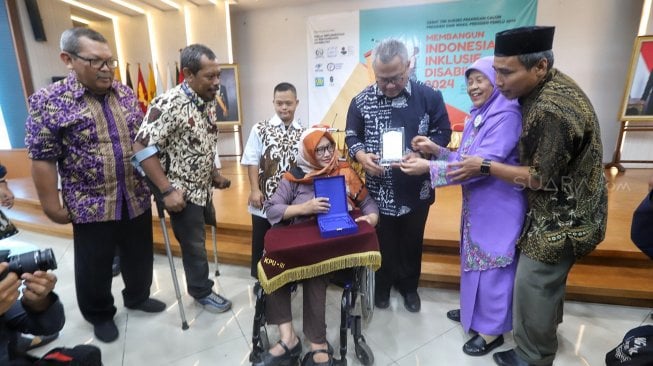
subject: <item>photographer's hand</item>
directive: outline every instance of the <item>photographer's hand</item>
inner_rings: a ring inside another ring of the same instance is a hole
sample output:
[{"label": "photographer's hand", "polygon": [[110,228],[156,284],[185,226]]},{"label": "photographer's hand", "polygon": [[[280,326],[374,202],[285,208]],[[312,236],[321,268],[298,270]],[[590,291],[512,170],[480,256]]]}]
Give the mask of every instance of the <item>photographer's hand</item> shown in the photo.
[{"label": "photographer's hand", "polygon": [[[21,284],[21,282],[15,273],[7,273],[6,277],[0,281],[0,316],[6,312],[11,308],[18,298],[19,294],[18,290]],[[9,265],[5,261],[0,264],[0,273],[4,273]]]},{"label": "photographer's hand", "polygon": [[52,299],[48,296],[53,290],[57,281],[56,277],[52,272],[37,271],[32,274],[28,273],[24,273],[21,277],[24,281],[25,287],[22,300],[24,306],[28,307],[31,310],[37,312],[45,311],[52,303]]}]

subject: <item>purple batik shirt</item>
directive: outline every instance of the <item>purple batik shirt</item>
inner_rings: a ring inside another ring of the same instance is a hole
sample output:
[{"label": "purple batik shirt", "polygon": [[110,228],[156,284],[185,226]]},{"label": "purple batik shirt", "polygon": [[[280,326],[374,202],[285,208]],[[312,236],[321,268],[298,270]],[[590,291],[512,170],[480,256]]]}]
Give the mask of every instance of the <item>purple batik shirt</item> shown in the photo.
[{"label": "purple batik shirt", "polygon": [[132,153],[132,142],[143,118],[143,114],[131,89],[115,81],[106,95],[94,95],[78,81],[75,73],[71,72],[67,77],[36,92],[29,99],[29,114],[26,124],[26,141],[29,157],[34,160],[56,161],[61,179],[63,201],[69,212],[74,224],[123,220],[123,211],[127,212],[130,219],[140,215],[150,208],[150,193],[144,181],[133,169],[130,160]]}]

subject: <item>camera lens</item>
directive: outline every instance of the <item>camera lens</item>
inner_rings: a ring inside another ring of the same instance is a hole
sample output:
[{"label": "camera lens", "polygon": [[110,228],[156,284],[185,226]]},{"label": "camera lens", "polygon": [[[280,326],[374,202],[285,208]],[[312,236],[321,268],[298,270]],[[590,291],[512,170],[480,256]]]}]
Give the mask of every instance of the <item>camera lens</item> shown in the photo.
[{"label": "camera lens", "polygon": [[51,248],[42,250],[29,252],[14,256],[9,257],[9,267],[7,271],[14,272],[19,276],[25,273],[33,273],[38,270],[44,271],[57,269],[57,264],[56,259]]},{"label": "camera lens", "polygon": [[48,248],[43,250],[38,253],[40,253],[40,257],[38,261],[38,269],[44,271],[57,269],[57,264],[55,256],[52,249]]}]

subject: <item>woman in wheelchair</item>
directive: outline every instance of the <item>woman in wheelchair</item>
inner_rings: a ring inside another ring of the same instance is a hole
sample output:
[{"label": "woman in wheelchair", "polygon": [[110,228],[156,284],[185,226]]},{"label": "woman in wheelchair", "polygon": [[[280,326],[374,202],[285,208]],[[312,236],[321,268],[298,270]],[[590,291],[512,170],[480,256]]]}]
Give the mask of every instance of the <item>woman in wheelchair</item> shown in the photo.
[{"label": "woman in wheelchair", "polygon": [[[267,216],[271,224],[295,224],[313,218],[316,214],[327,212],[330,206],[327,198],[314,196],[313,178],[320,177],[343,175],[346,183],[349,208],[358,207],[362,214],[355,221],[365,220],[374,227],[378,221],[378,207],[367,191],[361,179],[347,163],[340,162],[334,138],[325,128],[310,128],[303,133],[298,144],[298,166],[285,174],[276,192],[265,204]],[[303,330],[310,343],[310,350],[303,359],[302,365],[333,366],[333,351],[327,343],[325,314],[326,292],[330,274],[302,280],[303,292]],[[301,342],[294,330],[292,324],[290,283],[267,295],[265,313],[268,324],[275,324],[279,326],[280,340],[264,354],[257,366],[286,365],[297,365],[301,352]]]}]

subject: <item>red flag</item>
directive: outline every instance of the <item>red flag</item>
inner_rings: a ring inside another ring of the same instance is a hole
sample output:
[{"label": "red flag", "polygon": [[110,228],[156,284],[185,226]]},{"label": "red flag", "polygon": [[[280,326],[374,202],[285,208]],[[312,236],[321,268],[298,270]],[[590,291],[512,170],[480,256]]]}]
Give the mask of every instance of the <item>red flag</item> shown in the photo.
[{"label": "red flag", "polygon": [[148,95],[146,86],[144,78],[141,70],[140,63],[138,65],[138,75],[137,96],[140,106],[144,113],[147,111],[148,101]]},{"label": "red flag", "polygon": [[134,90],[133,84],[132,81],[129,70],[129,63],[127,63],[126,66],[126,84],[130,89]]},{"label": "red flag", "polygon": [[178,72],[178,80],[177,84],[181,84],[184,80],[184,78],[183,69]]}]

